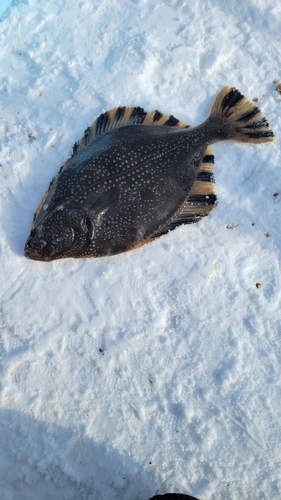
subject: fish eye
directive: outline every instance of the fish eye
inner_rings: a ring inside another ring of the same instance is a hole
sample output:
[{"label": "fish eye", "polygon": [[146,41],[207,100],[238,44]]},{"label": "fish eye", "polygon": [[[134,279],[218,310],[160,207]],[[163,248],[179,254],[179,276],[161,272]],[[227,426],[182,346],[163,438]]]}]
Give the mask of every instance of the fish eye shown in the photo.
[{"label": "fish eye", "polygon": [[33,248],[38,249],[36,250],[41,250],[46,247],[47,243],[46,240],[42,239],[40,239],[38,240],[33,242],[33,245],[32,243]]}]

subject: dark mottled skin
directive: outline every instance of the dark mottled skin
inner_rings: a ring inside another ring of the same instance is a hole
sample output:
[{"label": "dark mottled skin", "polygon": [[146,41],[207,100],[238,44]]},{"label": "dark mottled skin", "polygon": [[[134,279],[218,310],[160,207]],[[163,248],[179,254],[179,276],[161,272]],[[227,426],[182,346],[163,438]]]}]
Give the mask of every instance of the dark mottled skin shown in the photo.
[{"label": "dark mottled skin", "polygon": [[[237,90],[226,86],[218,94],[214,101],[209,118],[200,126],[192,128],[177,128],[178,120],[171,116],[165,117],[157,111],[152,113],[147,124],[142,122],[148,115],[140,108],[119,107],[103,114],[86,130],[83,138],[75,145],[72,158],[66,163],[52,183],[35,214],[33,226],[25,247],[25,255],[30,258],[46,261],[67,257],[95,257],[117,254],[137,247],[150,240],[163,234],[179,224],[192,222],[204,215],[204,209],[198,211],[198,204],[207,205],[206,216],[214,204],[215,197],[210,190],[205,190],[201,185],[208,182],[209,171],[199,171],[208,145],[223,140],[232,140],[257,143],[274,141],[274,135],[262,113]],[[199,192],[193,189],[201,178]]]},{"label": "dark mottled skin", "polygon": [[71,159],[51,188],[43,206],[35,220],[34,226],[25,247],[25,255],[33,259],[50,260],[66,257],[82,257],[112,255],[128,250],[150,239],[162,224],[171,219],[188,195],[195,179],[207,146],[215,136],[218,141],[219,129],[207,121],[203,125],[190,129],[178,129],[174,128],[134,125],[113,130],[100,137]]}]

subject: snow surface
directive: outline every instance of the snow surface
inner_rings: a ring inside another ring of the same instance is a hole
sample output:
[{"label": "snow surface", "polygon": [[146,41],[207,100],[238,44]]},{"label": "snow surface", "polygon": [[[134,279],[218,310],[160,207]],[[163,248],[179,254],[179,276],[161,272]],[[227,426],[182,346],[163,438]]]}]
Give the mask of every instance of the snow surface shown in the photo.
[{"label": "snow surface", "polygon": [[[172,491],[192,494],[202,499],[281,499],[281,283],[280,274],[281,240],[280,232],[281,186],[280,165],[281,95],[274,89],[281,80],[281,3],[275,0],[66,0],[15,0],[0,21],[0,124],[1,204],[0,239],[1,263],[1,323],[0,498],[6,500],[69,500],[73,499],[144,500],[157,493]],[[50,181],[70,154],[73,143],[101,112],[118,105],[141,105],[147,112],[156,108],[195,125],[205,120],[216,93],[227,83],[257,101],[276,134],[275,143],[257,146],[226,143],[215,145],[218,207],[201,223],[183,227],[138,250],[110,258],[56,261],[48,264],[24,259],[23,250],[33,213]]]}]

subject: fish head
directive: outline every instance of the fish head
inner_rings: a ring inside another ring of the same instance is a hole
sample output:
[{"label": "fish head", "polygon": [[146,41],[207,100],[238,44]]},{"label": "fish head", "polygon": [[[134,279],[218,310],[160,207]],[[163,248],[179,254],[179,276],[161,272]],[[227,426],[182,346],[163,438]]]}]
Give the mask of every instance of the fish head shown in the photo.
[{"label": "fish head", "polygon": [[49,261],[67,257],[82,257],[83,252],[87,247],[93,236],[93,226],[85,210],[77,208],[69,208],[64,206],[60,206],[44,217],[41,221],[36,224],[36,220],[25,245],[24,254],[26,257],[34,260]]}]

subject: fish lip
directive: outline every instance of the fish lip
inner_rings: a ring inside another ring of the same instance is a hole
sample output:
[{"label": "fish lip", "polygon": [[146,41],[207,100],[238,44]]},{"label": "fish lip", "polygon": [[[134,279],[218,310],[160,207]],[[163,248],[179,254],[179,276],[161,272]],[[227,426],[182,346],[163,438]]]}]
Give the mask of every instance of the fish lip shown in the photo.
[{"label": "fish lip", "polygon": [[24,249],[24,256],[29,259],[33,260],[42,261],[47,261],[51,260],[47,257],[43,257],[45,256],[40,255],[34,250],[33,250],[26,246]]},{"label": "fish lip", "polygon": [[24,256],[29,259],[39,261],[46,262],[50,262],[61,258],[60,253],[61,255],[61,251],[56,254],[48,256],[40,255],[37,250],[29,247],[28,243],[27,243],[24,248]]}]

